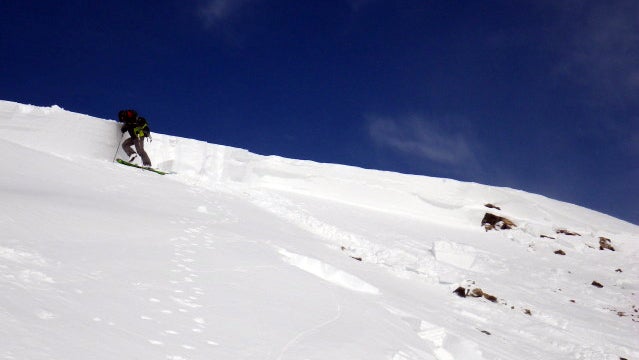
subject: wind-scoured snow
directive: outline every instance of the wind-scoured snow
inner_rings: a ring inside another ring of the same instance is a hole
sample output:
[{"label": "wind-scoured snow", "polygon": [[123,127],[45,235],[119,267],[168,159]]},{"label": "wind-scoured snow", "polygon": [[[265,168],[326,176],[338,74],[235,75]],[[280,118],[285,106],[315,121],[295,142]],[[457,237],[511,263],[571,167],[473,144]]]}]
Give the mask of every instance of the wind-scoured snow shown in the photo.
[{"label": "wind-scoured snow", "polygon": [[[55,106],[46,108],[0,101],[0,152],[4,155],[0,183],[0,359],[386,359],[390,360],[543,359],[639,359],[639,227],[591,210],[521,191],[478,184],[252,154],[245,150],[154,133],[152,142],[145,145],[155,167],[177,173],[165,176],[113,163],[121,136],[117,122],[69,112]],[[480,224],[486,213],[502,216],[517,225],[511,230],[487,230]],[[599,248],[608,239],[615,251]]]}]

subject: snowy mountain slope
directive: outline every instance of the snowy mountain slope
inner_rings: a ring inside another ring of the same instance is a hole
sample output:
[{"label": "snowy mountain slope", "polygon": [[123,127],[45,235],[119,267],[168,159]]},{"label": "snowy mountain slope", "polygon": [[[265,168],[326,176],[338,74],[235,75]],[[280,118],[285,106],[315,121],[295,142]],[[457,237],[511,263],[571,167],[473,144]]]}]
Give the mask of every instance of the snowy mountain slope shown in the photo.
[{"label": "snowy mountain slope", "polygon": [[[639,359],[638,327],[639,227],[593,211],[513,189],[256,155],[243,150],[158,134],[147,147],[155,166],[179,174],[163,176],[111,163],[120,135],[117,123],[61,110],[0,101],[0,148],[6,159],[0,178],[0,357],[7,359],[388,359]],[[487,231],[479,224],[486,212],[506,217],[517,225],[513,230]],[[478,287],[496,298],[496,303],[482,297],[459,297],[452,291],[461,286],[469,290]],[[599,250],[600,236],[610,239],[616,251]],[[562,228],[581,235],[576,237],[558,233]],[[502,209],[487,209],[487,202]]]}]

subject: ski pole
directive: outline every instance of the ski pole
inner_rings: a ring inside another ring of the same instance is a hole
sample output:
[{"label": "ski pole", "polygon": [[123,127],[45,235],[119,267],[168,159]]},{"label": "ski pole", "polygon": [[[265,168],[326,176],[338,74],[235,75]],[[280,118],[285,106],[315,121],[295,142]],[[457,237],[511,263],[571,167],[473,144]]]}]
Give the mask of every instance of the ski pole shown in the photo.
[{"label": "ski pole", "polygon": [[122,133],[116,145],[116,147],[112,162],[115,162],[120,145],[122,141],[122,139],[124,135],[124,133]]}]

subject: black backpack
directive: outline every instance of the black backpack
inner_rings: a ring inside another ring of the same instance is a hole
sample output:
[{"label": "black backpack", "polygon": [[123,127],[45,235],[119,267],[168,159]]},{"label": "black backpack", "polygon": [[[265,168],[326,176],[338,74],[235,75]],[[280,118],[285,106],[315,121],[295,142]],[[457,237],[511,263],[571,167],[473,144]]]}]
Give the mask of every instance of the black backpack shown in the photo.
[{"label": "black backpack", "polygon": [[138,113],[134,110],[131,109],[127,110],[120,110],[118,113],[118,121],[121,122],[130,122],[137,119],[138,117]]}]

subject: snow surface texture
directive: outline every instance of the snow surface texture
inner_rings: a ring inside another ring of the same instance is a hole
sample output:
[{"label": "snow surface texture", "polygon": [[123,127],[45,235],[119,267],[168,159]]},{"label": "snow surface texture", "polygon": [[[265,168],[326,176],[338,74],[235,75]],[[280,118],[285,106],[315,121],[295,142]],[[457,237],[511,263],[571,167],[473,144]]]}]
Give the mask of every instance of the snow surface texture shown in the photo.
[{"label": "snow surface texture", "polygon": [[[0,151],[5,154],[0,179],[0,359],[332,359],[444,360],[477,359],[639,359],[639,227],[591,210],[520,191],[443,179],[399,174],[253,154],[248,151],[155,133],[147,150],[156,168],[178,173],[164,176],[112,162],[120,135],[118,123],[65,111],[57,106],[45,108],[0,101]],[[485,230],[480,223],[486,213],[502,216],[517,224],[512,230]],[[599,249],[601,237],[608,238],[615,251]]]}]

